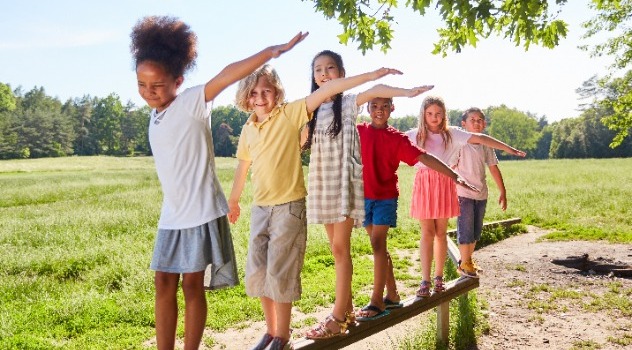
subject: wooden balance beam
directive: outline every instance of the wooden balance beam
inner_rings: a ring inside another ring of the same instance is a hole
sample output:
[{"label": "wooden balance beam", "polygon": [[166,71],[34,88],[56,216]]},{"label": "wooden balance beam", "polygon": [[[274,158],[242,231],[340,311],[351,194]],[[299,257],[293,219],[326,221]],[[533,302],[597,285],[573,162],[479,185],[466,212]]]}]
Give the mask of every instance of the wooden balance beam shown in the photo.
[{"label": "wooden balance beam", "polygon": [[[296,350],[339,349],[362,340],[379,332],[409,319],[433,308],[437,307],[437,339],[447,345],[449,337],[449,301],[459,296],[465,294],[479,286],[479,279],[462,277],[446,283],[446,291],[439,293],[433,293],[430,297],[424,298],[411,297],[401,301],[404,307],[396,309],[390,309],[390,314],[371,321],[358,322],[358,326],[350,326],[346,335],[320,340],[312,340],[304,338],[292,341]],[[456,265],[460,259],[460,254],[457,246],[448,236],[448,254]],[[519,217],[506,220],[496,221],[485,224],[484,227],[491,227],[501,225],[507,227],[522,221]]]},{"label": "wooden balance beam", "polygon": [[449,301],[479,286],[479,279],[461,278],[447,283],[446,284],[446,291],[439,293],[433,293],[430,297],[424,298],[411,297],[402,301],[404,307],[396,309],[390,309],[390,314],[386,316],[370,321],[360,322],[358,326],[348,328],[348,334],[341,336],[320,340],[312,340],[304,338],[297,340],[293,342],[295,349],[309,350],[318,349],[339,349],[359,341],[420,314],[433,308],[437,307],[438,339],[447,343],[449,331]]}]

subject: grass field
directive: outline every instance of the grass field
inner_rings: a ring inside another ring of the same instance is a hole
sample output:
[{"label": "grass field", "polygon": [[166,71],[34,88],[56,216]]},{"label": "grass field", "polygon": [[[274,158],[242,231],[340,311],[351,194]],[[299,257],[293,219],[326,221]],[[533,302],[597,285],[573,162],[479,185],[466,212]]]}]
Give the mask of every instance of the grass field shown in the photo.
[{"label": "grass field", "polygon": [[[148,269],[161,202],[161,192],[151,158],[74,157],[70,158],[0,161],[0,275],[0,349],[141,349],[153,335],[153,273]],[[491,183],[487,221],[521,216],[523,223],[555,229],[549,238],[565,240],[582,239],[632,243],[632,159],[592,160],[506,161],[501,165],[508,193],[509,207],[505,213],[495,206],[496,187]],[[307,252],[303,274],[303,299],[295,304],[302,312],[309,312],[318,306],[327,306],[333,302],[333,261],[323,228],[310,225]],[[220,331],[248,320],[262,320],[258,300],[246,296],[241,286],[209,293],[209,314],[207,326]],[[395,248],[408,249],[418,247],[419,227],[408,215],[413,169],[403,166],[400,170],[401,195],[398,227],[390,232],[389,245]],[[368,301],[367,287],[372,281],[371,246],[363,230],[355,230],[353,237],[354,280],[355,304],[362,305]],[[242,200],[242,218],[232,227],[238,263],[242,277],[248,238],[250,187],[246,187]],[[232,159],[217,159],[217,168],[224,190],[229,191],[236,162]],[[406,271],[419,263],[395,256],[398,280],[413,284],[418,283],[418,277]],[[213,339],[204,339],[211,346]]]}]

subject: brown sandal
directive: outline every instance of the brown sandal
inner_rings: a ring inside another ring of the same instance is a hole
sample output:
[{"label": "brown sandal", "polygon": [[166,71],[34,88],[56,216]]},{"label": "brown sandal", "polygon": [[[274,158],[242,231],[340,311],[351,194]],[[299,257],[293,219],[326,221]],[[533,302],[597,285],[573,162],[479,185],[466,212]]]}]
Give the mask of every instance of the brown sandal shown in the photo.
[{"label": "brown sandal", "polygon": [[[307,332],[305,336],[306,338],[315,340],[320,339],[326,339],[338,336],[346,335],[347,329],[348,324],[344,321],[340,321],[330,314],[325,320],[316,325],[316,326]],[[339,329],[336,333],[326,326],[331,323],[332,322],[338,325]]]},{"label": "brown sandal", "polygon": [[353,311],[346,311],[345,314],[345,323],[347,324],[347,328],[350,326],[357,326],[358,324],[355,312]]}]

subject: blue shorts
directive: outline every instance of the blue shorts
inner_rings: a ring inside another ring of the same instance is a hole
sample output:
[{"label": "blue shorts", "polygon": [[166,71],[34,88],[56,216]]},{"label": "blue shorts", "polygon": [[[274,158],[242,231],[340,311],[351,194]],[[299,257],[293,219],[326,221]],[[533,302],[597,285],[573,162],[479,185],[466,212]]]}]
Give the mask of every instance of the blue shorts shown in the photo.
[{"label": "blue shorts", "polygon": [[363,223],[364,227],[371,225],[386,225],[390,227],[396,227],[398,199],[397,198],[391,199],[379,200],[365,199],[364,201],[365,205],[365,219]]},{"label": "blue shorts", "polygon": [[483,226],[483,221],[485,214],[487,200],[476,200],[460,196],[458,197],[460,208],[460,215],[457,219],[457,240],[459,244],[470,244],[480,240]]}]

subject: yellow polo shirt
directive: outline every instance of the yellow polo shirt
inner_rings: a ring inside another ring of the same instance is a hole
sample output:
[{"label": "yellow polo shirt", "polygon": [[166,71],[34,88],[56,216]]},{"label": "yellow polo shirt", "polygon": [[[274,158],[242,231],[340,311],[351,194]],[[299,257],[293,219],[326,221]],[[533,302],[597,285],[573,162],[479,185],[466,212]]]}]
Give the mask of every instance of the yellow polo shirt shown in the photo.
[{"label": "yellow polo shirt", "polygon": [[305,98],[293,102],[284,104],[271,111],[269,118],[261,122],[256,122],[256,115],[251,115],[242,130],[239,141],[236,155],[239,160],[252,161],[251,167],[253,190],[253,204],[260,206],[277,205],[304,198],[307,194],[301,162],[300,147],[300,129],[311,119],[312,114],[307,112]]}]

